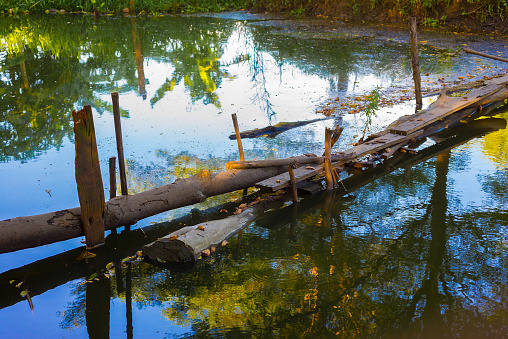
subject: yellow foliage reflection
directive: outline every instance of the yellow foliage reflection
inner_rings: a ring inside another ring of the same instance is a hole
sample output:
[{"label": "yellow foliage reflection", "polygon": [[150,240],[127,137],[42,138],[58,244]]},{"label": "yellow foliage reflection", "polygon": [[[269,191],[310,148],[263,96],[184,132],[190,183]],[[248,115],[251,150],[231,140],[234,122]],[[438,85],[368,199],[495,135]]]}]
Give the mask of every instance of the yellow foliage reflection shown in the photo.
[{"label": "yellow foliage reflection", "polygon": [[[508,129],[502,129],[488,134],[483,138],[483,152],[488,158],[491,161],[496,165],[503,168],[508,168]],[[503,113],[498,117],[504,118],[508,120],[508,113]]]}]

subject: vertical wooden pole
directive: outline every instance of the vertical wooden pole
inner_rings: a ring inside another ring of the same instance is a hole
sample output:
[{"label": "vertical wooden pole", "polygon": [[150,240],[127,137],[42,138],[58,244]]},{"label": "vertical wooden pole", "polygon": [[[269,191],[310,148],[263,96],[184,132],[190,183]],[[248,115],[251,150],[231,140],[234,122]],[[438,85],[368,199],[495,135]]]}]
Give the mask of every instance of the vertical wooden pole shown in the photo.
[{"label": "vertical wooden pole", "polygon": [[239,151],[240,161],[245,161],[244,156],[243,148],[241,138],[239,129],[238,124],[236,113],[233,113],[232,116],[235,132],[237,142]]},{"label": "vertical wooden pole", "polygon": [[331,138],[333,131],[333,130],[326,128],[325,131],[325,156],[324,167],[326,183],[326,190],[332,190],[334,185],[333,182],[333,175],[331,165]]},{"label": "vertical wooden pole", "polygon": [[298,197],[296,183],[295,175],[293,170],[293,166],[289,164],[288,169],[288,170],[290,178],[290,182],[292,193],[292,199],[293,203],[298,203]]},{"label": "vertical wooden pole", "polygon": [[422,101],[421,82],[418,49],[417,26],[416,17],[410,17],[410,29],[411,51],[412,61],[413,77],[415,85],[416,110],[417,111],[421,110],[423,105]]},{"label": "vertical wooden pole", "polygon": [[74,122],[75,144],[75,173],[79,200],[81,208],[81,216],[87,249],[104,244],[105,238],[105,228],[104,224],[105,204],[104,190],[100,167],[94,127],[92,111],[90,105],[86,105],[82,110],[72,112]]},{"label": "vertical wooden pole", "polygon": [[[242,143],[239,128],[236,113],[232,113],[232,118],[234,126],[236,138],[238,146],[240,161],[245,161]],[[248,187],[243,190],[243,196],[247,195],[248,191]]]},{"label": "vertical wooden pole", "polygon": [[121,124],[119,102],[119,96],[117,91],[111,94],[113,106],[114,121],[116,138],[119,167],[120,178],[121,190],[121,195],[128,195],[128,190],[126,178],[124,151],[123,145]]},{"label": "vertical wooden pole", "polygon": [[109,175],[110,187],[109,191],[110,195],[110,199],[116,197],[117,186],[116,179],[116,157],[110,157],[109,160]]},{"label": "vertical wooden pole", "polygon": [[[109,160],[109,176],[110,186],[109,191],[110,195],[110,199],[116,197],[117,188],[116,177],[116,157],[110,157]],[[117,234],[116,228],[111,229],[111,234]]]}]

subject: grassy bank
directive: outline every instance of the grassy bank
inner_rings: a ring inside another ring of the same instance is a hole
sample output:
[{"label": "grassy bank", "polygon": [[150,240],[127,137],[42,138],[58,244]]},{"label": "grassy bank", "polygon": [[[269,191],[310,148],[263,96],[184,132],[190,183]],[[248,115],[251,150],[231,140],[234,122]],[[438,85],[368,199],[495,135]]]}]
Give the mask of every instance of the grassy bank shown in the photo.
[{"label": "grassy bank", "polygon": [[287,12],[295,15],[308,14],[318,14],[341,18],[371,20],[391,20],[404,18],[410,15],[417,15],[425,25],[434,26],[446,25],[451,22],[473,22],[477,25],[508,28],[508,0],[319,0],[315,1],[307,0],[139,0],[3,0],[0,4],[0,12],[5,14],[26,13],[39,11],[54,12],[58,11],[98,13],[109,14],[128,11],[132,13],[155,15],[167,13],[217,12],[244,9],[277,12]]}]

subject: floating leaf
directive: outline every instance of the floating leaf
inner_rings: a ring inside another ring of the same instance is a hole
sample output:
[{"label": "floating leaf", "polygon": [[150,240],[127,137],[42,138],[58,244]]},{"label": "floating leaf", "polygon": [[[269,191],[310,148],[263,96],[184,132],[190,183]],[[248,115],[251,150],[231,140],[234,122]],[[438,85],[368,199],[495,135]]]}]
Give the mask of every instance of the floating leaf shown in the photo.
[{"label": "floating leaf", "polygon": [[115,263],[111,262],[107,264],[106,267],[107,270],[111,270],[114,266],[114,264]]},{"label": "floating leaf", "polygon": [[144,252],[140,250],[136,252],[136,255],[139,257],[143,257],[144,256]]},{"label": "floating leaf", "polygon": [[96,273],[92,273],[88,279],[89,281],[92,280],[97,277],[98,274]]},{"label": "floating leaf", "polygon": [[157,261],[161,263],[165,263],[165,261],[157,257]]},{"label": "floating leaf", "polygon": [[206,250],[201,251],[201,253],[203,257],[207,257],[210,256],[210,250],[208,249],[204,249]]},{"label": "floating leaf", "polygon": [[85,250],[83,251],[82,251],[76,259],[78,261],[91,258],[96,257],[96,254]]},{"label": "floating leaf", "polygon": [[17,281],[15,280],[10,280],[9,283],[11,284],[13,284]]},{"label": "floating leaf", "polygon": [[169,241],[176,240],[178,237],[178,235],[172,235],[169,237]]},{"label": "floating leaf", "polygon": [[225,246],[229,243],[228,242],[227,240],[223,240],[221,243],[221,246]]},{"label": "floating leaf", "polygon": [[24,290],[21,292],[20,291],[20,296],[25,297],[27,295],[28,291]]},{"label": "floating leaf", "polygon": [[23,283],[24,282],[19,282],[16,286],[17,288],[21,288],[21,286]]},{"label": "floating leaf", "polygon": [[212,252],[212,253],[216,251],[216,248],[213,244],[210,248],[210,252]]},{"label": "floating leaf", "polygon": [[203,225],[200,225],[196,228],[199,230],[204,231],[205,230]]}]

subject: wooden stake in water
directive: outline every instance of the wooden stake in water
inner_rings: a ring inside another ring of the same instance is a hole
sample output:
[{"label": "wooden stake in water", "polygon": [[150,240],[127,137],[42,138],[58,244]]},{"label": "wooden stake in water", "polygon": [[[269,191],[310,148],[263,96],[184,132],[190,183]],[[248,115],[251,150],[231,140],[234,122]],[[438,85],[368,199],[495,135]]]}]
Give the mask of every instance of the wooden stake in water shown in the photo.
[{"label": "wooden stake in water", "polygon": [[116,179],[116,157],[110,157],[109,160],[109,171],[110,187],[109,191],[110,195],[110,199],[116,197],[117,186]]},{"label": "wooden stake in water", "polygon": [[238,124],[236,113],[233,113],[232,116],[235,132],[237,142],[239,151],[240,161],[245,161],[244,156],[243,148],[241,138],[239,129]]},{"label": "wooden stake in water", "polygon": [[81,208],[81,217],[87,248],[92,248],[105,243],[105,227],[104,223],[105,205],[104,189],[102,180],[97,147],[91,106],[87,105],[81,110],[72,112],[74,123],[75,145],[76,156],[75,159],[75,173],[79,200]]},{"label": "wooden stake in water", "polygon": [[423,105],[422,100],[421,82],[418,50],[417,27],[416,17],[410,17],[410,29],[411,51],[412,61],[413,77],[415,85],[416,110],[417,111],[421,110]]},{"label": "wooden stake in water", "polygon": [[[240,161],[245,161],[242,143],[239,128],[236,113],[232,113],[232,118],[234,126],[236,138],[238,146]],[[247,195],[248,191],[248,187],[243,190],[243,195]]]},{"label": "wooden stake in water", "polygon": [[292,199],[293,203],[298,203],[298,198],[296,182],[295,176],[292,165],[289,165],[288,168],[289,175],[290,177],[290,181],[292,193]]},{"label": "wooden stake in water", "polygon": [[333,130],[326,128],[325,131],[325,157],[324,166],[326,185],[326,190],[332,190],[334,187],[334,182],[331,163],[331,139],[333,132]]},{"label": "wooden stake in water", "polygon": [[119,103],[119,99],[118,92],[116,92],[111,94],[113,106],[114,121],[116,138],[117,149],[120,175],[121,193],[123,195],[128,195],[128,190],[126,176],[125,163],[123,143],[122,136],[121,124]]}]

